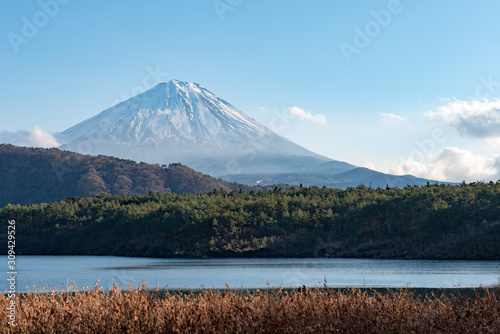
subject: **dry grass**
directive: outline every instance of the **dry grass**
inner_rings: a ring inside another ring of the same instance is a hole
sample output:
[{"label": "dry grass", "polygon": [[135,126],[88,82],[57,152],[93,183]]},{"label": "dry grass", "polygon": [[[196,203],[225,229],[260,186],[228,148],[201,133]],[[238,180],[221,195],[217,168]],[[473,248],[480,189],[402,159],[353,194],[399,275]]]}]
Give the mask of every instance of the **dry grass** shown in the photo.
[{"label": "dry grass", "polygon": [[268,290],[249,292],[234,290],[207,290],[196,293],[167,292],[159,290],[146,290],[144,285],[134,289],[130,288],[124,292],[116,287],[108,291],[102,291],[98,285],[92,290],[80,290],[74,287],[71,292],[36,292],[16,296],[16,327],[10,327],[7,323],[7,307],[10,299],[0,294],[0,332],[5,333],[303,333],[307,332],[328,333],[500,333],[500,297],[498,291],[483,290],[474,297],[463,298],[430,296],[423,298],[416,297],[410,290],[405,289],[390,293],[366,292],[356,289],[340,292],[332,289]]}]

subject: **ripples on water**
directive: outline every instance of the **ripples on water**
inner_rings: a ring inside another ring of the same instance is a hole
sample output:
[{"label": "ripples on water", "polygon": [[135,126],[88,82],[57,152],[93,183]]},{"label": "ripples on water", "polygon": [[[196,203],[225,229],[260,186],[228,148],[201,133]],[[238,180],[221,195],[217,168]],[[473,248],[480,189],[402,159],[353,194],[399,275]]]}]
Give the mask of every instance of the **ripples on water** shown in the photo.
[{"label": "ripples on water", "polygon": [[[194,289],[215,287],[222,288],[227,284],[233,288],[256,288],[271,287],[310,286],[327,284],[332,287],[415,287],[438,288],[490,286],[499,283],[500,273],[500,261],[450,261],[416,260],[344,259],[327,259],[315,258],[293,259],[288,258],[268,259],[178,259],[134,258],[103,256],[17,256],[17,287],[19,291],[36,286],[39,290],[43,287],[60,289],[66,289],[63,285],[75,283],[80,287],[92,287],[98,278],[102,288],[111,288],[115,282],[126,289],[128,283],[133,286],[146,282],[148,287]],[[2,291],[6,290],[7,282],[2,280],[0,287]]]}]

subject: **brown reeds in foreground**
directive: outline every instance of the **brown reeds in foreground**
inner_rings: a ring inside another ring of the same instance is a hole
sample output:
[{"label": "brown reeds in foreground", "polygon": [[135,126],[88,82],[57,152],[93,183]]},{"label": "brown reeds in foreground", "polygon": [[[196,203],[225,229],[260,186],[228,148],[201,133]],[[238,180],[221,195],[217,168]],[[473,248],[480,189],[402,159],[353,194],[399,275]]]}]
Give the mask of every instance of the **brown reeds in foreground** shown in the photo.
[{"label": "brown reeds in foreground", "polygon": [[4,295],[0,295],[1,333],[232,333],[302,333],[307,332],[328,333],[332,332],[355,333],[500,333],[500,300],[498,290],[482,290],[473,297],[464,298],[431,296],[422,298],[416,296],[408,289],[384,293],[362,291],[357,289],[350,289],[342,292],[326,288],[291,290],[282,289],[247,292],[236,290],[207,290],[196,293],[167,292],[163,290],[146,290],[144,284],[136,289],[129,288],[126,292],[116,288],[102,292],[98,286],[88,291],[75,289],[68,292],[51,292],[19,294],[14,297],[16,302],[16,327],[8,326],[7,309],[11,299]]}]

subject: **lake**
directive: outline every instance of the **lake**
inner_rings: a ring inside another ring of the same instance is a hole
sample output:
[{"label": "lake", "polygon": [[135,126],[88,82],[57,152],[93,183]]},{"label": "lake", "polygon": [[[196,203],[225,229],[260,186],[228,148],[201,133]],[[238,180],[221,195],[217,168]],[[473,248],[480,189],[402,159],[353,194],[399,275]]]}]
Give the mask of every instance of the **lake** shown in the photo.
[{"label": "lake", "polygon": [[[111,288],[115,282],[124,289],[129,284],[135,287],[145,281],[149,288],[155,287],[173,289],[224,288],[226,284],[233,288],[266,288],[268,281],[270,287],[298,287],[304,285],[312,287],[316,285],[323,286],[325,279],[329,287],[414,287],[441,288],[489,286],[500,283],[500,261],[455,261],[409,260],[355,259],[292,258],[224,259],[182,259],[134,258],[107,256],[28,256],[16,256],[17,272],[17,291],[26,291],[26,287],[33,291],[33,286],[40,290],[44,287],[65,290],[67,285],[75,283],[80,287],[92,287],[97,280],[103,288]],[[1,280],[0,289],[4,292],[7,288],[7,280]]]}]

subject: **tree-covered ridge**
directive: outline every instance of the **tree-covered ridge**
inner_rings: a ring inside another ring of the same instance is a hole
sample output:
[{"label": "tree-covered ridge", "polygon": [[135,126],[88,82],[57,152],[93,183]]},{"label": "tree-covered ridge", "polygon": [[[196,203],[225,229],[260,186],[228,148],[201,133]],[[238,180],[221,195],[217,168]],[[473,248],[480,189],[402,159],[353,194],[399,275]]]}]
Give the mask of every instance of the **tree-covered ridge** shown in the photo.
[{"label": "tree-covered ridge", "polygon": [[344,190],[314,187],[290,188],[283,190],[251,192],[235,191],[228,193],[222,191],[200,194],[151,193],[135,197],[102,195],[91,198],[70,198],[64,201],[47,204],[17,206],[9,205],[0,210],[2,233],[6,233],[7,220],[15,218],[18,228],[16,236],[18,252],[25,254],[96,254],[140,256],[320,256],[462,259],[500,259],[500,182],[463,184],[459,186],[443,185],[414,186],[403,188],[374,189],[361,186]]},{"label": "tree-covered ridge", "polygon": [[142,163],[106,156],[91,156],[53,149],[29,148],[3,144],[0,149],[0,207],[9,203],[16,204],[51,202],[65,199],[71,196],[90,196],[102,193],[130,195],[146,194],[150,191],[163,192],[183,193],[190,192],[195,193],[212,191],[215,189],[227,191],[242,188],[246,189],[250,187],[215,179],[197,172],[181,164],[172,164],[168,166]]}]

